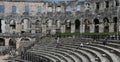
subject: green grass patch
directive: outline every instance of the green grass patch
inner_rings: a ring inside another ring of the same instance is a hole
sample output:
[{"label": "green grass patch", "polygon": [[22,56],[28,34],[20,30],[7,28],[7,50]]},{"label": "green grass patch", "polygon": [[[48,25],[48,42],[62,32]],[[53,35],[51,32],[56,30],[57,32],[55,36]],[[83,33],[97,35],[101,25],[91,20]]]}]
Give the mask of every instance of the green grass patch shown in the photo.
[{"label": "green grass patch", "polygon": [[[52,36],[63,36],[61,37],[66,36],[71,36],[75,35],[75,36],[83,34],[81,35],[116,35],[117,33],[117,32],[108,32],[96,33],[88,33],[90,32],[84,33],[76,32],[74,33],[66,32],[64,33],[57,33],[54,35]],[[120,34],[120,32],[118,32],[118,34]]]}]

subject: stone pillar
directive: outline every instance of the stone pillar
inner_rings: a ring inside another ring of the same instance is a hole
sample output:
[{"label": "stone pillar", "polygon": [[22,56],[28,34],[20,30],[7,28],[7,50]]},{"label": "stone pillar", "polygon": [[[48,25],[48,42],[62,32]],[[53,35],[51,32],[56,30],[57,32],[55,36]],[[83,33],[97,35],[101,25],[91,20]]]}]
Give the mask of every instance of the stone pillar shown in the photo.
[{"label": "stone pillar", "polygon": [[5,40],[5,46],[9,46],[9,42],[10,38],[4,38]]},{"label": "stone pillar", "polygon": [[80,25],[80,33],[84,32],[83,31],[82,25]]},{"label": "stone pillar", "polygon": [[118,29],[120,33],[120,23],[118,23]]},{"label": "stone pillar", "polygon": [[102,32],[104,32],[104,25],[103,24],[99,24],[99,30],[100,34]]},{"label": "stone pillar", "polygon": [[46,34],[46,28],[47,28],[45,24],[43,24],[42,27],[42,33],[45,34]]},{"label": "stone pillar", "polygon": [[18,38],[15,40],[17,40],[16,44],[16,48],[17,50],[20,46],[20,40],[22,39]]},{"label": "stone pillar", "polygon": [[85,25],[83,23],[82,29],[82,33],[85,33]]},{"label": "stone pillar", "polygon": [[74,33],[75,31],[75,24],[71,24],[71,33]]},{"label": "stone pillar", "polygon": [[51,34],[56,34],[56,25],[52,25]]},{"label": "stone pillar", "polygon": [[31,33],[36,33],[35,26],[35,24],[32,24],[32,28]]},{"label": "stone pillar", "polygon": [[62,24],[61,27],[61,33],[65,33],[65,29],[66,29],[64,24]]},{"label": "stone pillar", "polygon": [[110,23],[109,26],[109,32],[114,32],[114,23]]},{"label": "stone pillar", "polygon": [[16,32],[20,32],[21,31],[21,27],[20,23],[17,23],[16,28]]},{"label": "stone pillar", "polygon": [[89,25],[90,27],[90,33],[94,33],[95,29],[95,25],[93,24]]},{"label": "stone pillar", "polygon": [[9,24],[6,24],[5,30],[6,28],[6,33],[10,33],[10,29]]}]

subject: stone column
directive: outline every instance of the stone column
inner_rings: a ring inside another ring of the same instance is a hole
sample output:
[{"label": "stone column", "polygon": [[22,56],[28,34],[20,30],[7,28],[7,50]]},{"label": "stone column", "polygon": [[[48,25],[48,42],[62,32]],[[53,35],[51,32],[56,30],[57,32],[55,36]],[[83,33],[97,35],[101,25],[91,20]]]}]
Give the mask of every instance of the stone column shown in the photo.
[{"label": "stone column", "polygon": [[89,25],[90,27],[90,33],[94,33],[95,29],[95,25],[93,24]]},{"label": "stone column", "polygon": [[84,32],[83,31],[82,25],[80,25],[80,33]]},{"label": "stone column", "polygon": [[20,23],[17,23],[16,28],[16,32],[20,32],[21,31],[21,27]]},{"label": "stone column", "polygon": [[85,25],[83,23],[82,29],[82,33],[85,33]]},{"label": "stone column", "polygon": [[46,28],[47,28],[45,24],[43,24],[42,27],[42,33],[45,34],[46,34]]},{"label": "stone column", "polygon": [[17,40],[16,44],[16,48],[17,50],[20,46],[20,40],[22,39],[18,38],[15,40]]},{"label": "stone column", "polygon": [[118,29],[120,33],[120,23],[118,23]]},{"label": "stone column", "polygon": [[29,29],[33,29],[31,31],[31,33],[36,33],[35,26],[35,24],[32,24],[32,28]]},{"label": "stone column", "polygon": [[75,24],[71,24],[71,33],[74,33],[75,31]]},{"label": "stone column", "polygon": [[10,33],[10,29],[9,24],[8,25],[7,23],[5,28],[7,33]]},{"label": "stone column", "polygon": [[9,46],[9,42],[10,38],[4,38],[5,40],[5,46]]},{"label": "stone column", "polygon": [[102,32],[104,32],[104,25],[103,24],[99,24],[99,30],[100,34]]},{"label": "stone column", "polygon": [[66,29],[64,24],[62,24],[61,27],[61,33],[65,33],[65,29]]},{"label": "stone column", "polygon": [[114,32],[114,23],[110,23],[109,26],[109,32]]},{"label": "stone column", "polygon": [[56,34],[56,25],[52,25],[51,34]]}]

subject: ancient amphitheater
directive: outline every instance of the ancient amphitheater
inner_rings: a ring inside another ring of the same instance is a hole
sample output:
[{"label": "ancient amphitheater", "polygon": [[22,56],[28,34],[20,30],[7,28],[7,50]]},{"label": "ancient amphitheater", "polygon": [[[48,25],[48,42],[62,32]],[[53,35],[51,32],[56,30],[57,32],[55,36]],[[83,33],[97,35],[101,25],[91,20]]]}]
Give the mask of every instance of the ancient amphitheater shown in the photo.
[{"label": "ancient amphitheater", "polygon": [[120,19],[120,0],[0,0],[0,62],[120,62]]}]

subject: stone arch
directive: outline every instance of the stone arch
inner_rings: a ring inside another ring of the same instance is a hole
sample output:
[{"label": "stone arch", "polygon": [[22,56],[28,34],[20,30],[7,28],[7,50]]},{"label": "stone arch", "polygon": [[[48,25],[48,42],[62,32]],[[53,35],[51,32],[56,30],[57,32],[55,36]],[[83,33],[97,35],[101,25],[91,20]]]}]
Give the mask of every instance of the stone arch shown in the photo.
[{"label": "stone arch", "polygon": [[0,46],[5,46],[5,39],[1,38],[0,39]]},{"label": "stone arch", "polygon": [[60,30],[61,22],[58,18],[56,21],[55,19],[56,29],[56,33],[60,33]]},{"label": "stone arch", "polygon": [[114,32],[117,32],[117,27],[118,29],[117,24],[118,20],[117,17],[115,17],[113,18],[114,28]]},{"label": "stone arch", "polygon": [[59,19],[57,20],[55,20],[55,23],[58,30],[60,27],[60,23],[61,23]]},{"label": "stone arch", "polygon": [[80,20],[79,19],[75,19],[75,23],[74,21],[75,25],[75,32],[80,32]]},{"label": "stone arch", "polygon": [[9,46],[12,48],[16,48],[16,42],[17,42],[15,38],[11,38],[9,41]]},{"label": "stone arch", "polygon": [[12,29],[16,29],[16,23],[15,19],[11,19],[10,22],[10,26]]},{"label": "stone arch", "polygon": [[[35,28],[41,28],[41,22],[38,18],[36,21],[35,19]],[[40,30],[36,30],[36,33],[40,33],[42,31]]]},{"label": "stone arch", "polygon": [[24,40],[28,40],[31,41],[31,38],[27,37],[24,37],[20,38],[20,41]]},{"label": "stone arch", "polygon": [[52,19],[47,19],[45,23],[46,23],[47,27],[53,26],[52,25]]},{"label": "stone arch", "polygon": [[103,20],[104,28],[104,32],[109,32],[109,20],[106,16]]},{"label": "stone arch", "polygon": [[86,18],[83,22],[83,23],[85,27],[85,32],[90,32],[90,26],[89,28],[90,21],[87,19]]},{"label": "stone arch", "polygon": [[40,20],[36,19],[38,20],[35,20],[36,28],[39,28],[40,26]]},{"label": "stone arch", "polygon": [[20,42],[21,40],[21,42],[24,41],[30,41],[30,39],[28,38],[21,38]]},{"label": "stone arch", "polygon": [[66,20],[65,21],[66,32],[69,32],[70,34],[71,30],[71,20],[68,19]]},{"label": "stone arch", "polygon": [[21,20],[22,28],[23,31],[20,32],[23,33],[27,32],[27,29],[31,27],[30,23],[31,23],[30,19],[26,18],[24,18]]},{"label": "stone arch", "polygon": [[93,22],[94,24],[94,26],[95,32],[99,32],[99,21],[96,17]]},{"label": "stone arch", "polygon": [[53,22],[52,19],[48,19],[47,21],[46,19],[46,23],[47,31],[46,31],[48,35],[51,33],[52,23]]}]

